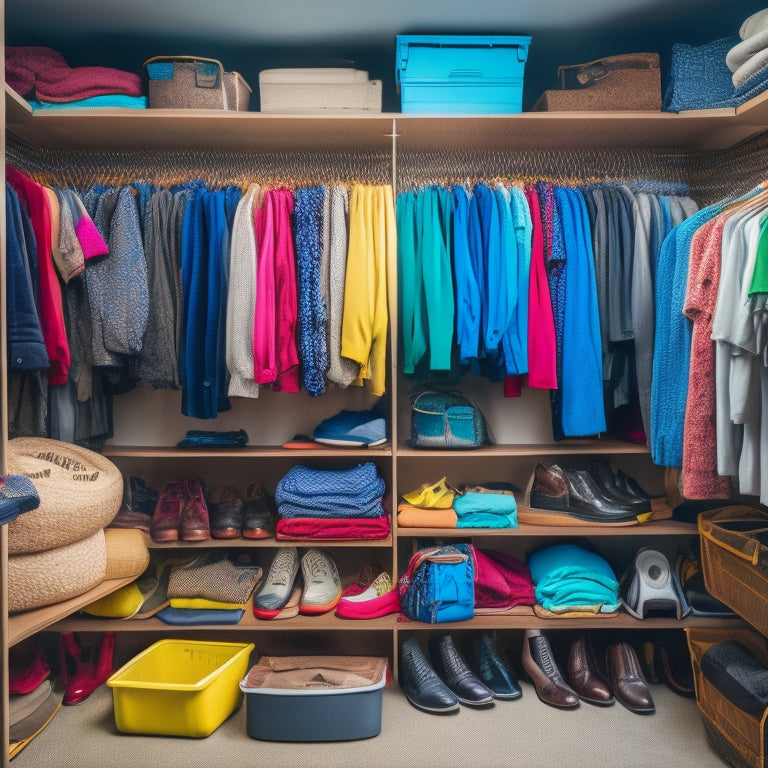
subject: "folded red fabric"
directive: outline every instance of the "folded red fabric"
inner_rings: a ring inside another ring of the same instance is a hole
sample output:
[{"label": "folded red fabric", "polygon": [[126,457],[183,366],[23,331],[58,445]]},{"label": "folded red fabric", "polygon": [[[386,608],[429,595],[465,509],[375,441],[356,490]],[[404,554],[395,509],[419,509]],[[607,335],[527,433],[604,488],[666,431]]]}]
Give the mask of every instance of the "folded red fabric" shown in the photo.
[{"label": "folded red fabric", "polygon": [[23,97],[33,92],[40,101],[65,102],[101,95],[118,94],[132,96],[142,96],[142,80],[137,74],[113,68],[96,66],[70,67],[59,52],[43,46],[6,46],[6,82]]},{"label": "folded red fabric", "polygon": [[281,518],[276,524],[276,539],[324,539],[343,540],[382,539],[387,537],[390,532],[390,515],[383,515],[378,517],[368,518]]}]

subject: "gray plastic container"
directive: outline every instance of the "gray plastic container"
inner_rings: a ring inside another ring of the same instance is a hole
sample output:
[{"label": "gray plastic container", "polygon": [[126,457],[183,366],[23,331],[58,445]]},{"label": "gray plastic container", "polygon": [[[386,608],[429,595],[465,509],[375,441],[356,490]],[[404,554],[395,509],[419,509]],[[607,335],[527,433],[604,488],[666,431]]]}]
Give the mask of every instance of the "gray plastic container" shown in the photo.
[{"label": "gray plastic container", "polygon": [[246,697],[246,730],[250,738],[268,741],[308,742],[313,741],[337,741],[363,739],[378,735],[381,730],[383,689],[386,681],[386,666],[379,681],[369,686],[355,688],[298,690],[271,688],[249,688],[241,680],[240,687]]}]

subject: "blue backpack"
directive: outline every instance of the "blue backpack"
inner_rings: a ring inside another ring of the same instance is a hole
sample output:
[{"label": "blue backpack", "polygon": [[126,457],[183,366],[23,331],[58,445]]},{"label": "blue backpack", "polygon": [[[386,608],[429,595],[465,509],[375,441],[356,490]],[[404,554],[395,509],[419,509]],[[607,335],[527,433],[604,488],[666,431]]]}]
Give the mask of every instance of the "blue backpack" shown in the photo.
[{"label": "blue backpack", "polygon": [[470,544],[458,543],[453,545],[418,550],[411,558],[407,571],[398,581],[402,611],[408,618],[428,623],[438,623],[467,620],[474,616],[474,558]]}]

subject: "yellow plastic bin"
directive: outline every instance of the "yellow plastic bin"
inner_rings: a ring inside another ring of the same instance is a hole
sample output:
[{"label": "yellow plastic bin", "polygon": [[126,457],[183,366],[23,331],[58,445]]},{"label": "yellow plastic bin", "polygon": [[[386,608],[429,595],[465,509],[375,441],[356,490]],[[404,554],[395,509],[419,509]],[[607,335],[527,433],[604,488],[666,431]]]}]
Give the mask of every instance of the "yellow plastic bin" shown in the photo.
[{"label": "yellow plastic bin", "polygon": [[241,705],[243,695],[238,684],[248,669],[253,644],[168,639],[156,642],[124,665],[107,680],[107,685],[112,688],[115,720],[118,730],[125,733],[203,738],[209,736]]}]

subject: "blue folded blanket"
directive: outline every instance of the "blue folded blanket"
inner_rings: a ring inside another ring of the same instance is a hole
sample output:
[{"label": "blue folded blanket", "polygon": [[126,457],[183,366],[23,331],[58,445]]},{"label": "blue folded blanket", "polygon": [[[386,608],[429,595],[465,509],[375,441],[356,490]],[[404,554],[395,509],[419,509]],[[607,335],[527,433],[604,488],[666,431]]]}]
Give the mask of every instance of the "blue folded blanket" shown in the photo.
[{"label": "blue folded blanket", "polygon": [[37,100],[30,100],[29,103],[33,111],[46,110],[91,109],[124,108],[141,109],[148,109],[148,100],[146,96],[130,96],[119,94],[108,94],[67,102],[44,102]]}]

